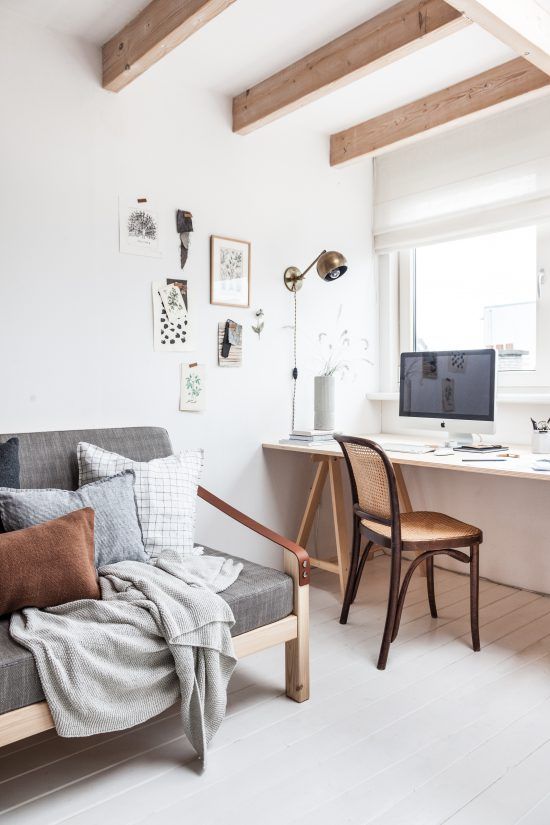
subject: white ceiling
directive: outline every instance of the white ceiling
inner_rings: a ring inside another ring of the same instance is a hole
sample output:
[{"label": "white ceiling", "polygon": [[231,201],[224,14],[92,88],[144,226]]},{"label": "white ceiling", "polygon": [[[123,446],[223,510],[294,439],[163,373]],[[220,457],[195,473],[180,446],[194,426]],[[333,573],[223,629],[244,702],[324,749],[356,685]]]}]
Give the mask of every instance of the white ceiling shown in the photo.
[{"label": "white ceiling", "polygon": [[[207,88],[228,96],[238,93],[319,46],[393,4],[397,0],[237,0],[233,5],[163,60],[162,64],[149,70],[149,79],[168,69],[182,77],[182,88],[189,85]],[[515,56],[508,48],[474,25],[324,98],[285,118],[285,123],[326,133],[341,129],[478,73]],[[0,0],[0,9],[6,8],[40,25],[101,45],[148,3],[143,0]],[[550,9],[550,0],[539,0],[540,4]],[[277,123],[265,128],[277,128]]]},{"label": "white ceiling", "polygon": [[6,8],[18,13],[35,23],[64,33],[80,37],[96,44],[101,44],[114,34],[140,10],[147,5],[147,0],[0,0],[0,7]]}]

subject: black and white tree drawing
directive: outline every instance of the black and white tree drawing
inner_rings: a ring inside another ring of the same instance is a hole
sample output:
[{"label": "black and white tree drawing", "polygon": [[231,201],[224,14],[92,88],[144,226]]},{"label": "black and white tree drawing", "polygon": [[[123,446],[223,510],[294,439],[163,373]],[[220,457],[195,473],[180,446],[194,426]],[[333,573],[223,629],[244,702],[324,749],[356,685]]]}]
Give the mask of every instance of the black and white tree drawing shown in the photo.
[{"label": "black and white tree drawing", "polygon": [[127,223],[127,227],[128,235],[135,238],[142,238],[151,241],[157,240],[158,230],[156,221],[153,215],[148,211],[141,209],[137,209],[130,212]]},{"label": "black and white tree drawing", "polygon": [[149,203],[126,203],[119,199],[119,248],[122,253],[158,257],[162,257],[162,227],[159,212]]}]

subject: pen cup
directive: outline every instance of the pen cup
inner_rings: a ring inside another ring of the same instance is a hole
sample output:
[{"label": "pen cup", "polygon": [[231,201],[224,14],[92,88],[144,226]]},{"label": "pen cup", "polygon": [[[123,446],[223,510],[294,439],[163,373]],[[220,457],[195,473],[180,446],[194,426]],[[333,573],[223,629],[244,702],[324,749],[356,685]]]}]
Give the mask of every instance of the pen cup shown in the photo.
[{"label": "pen cup", "polygon": [[545,454],[550,453],[550,431],[532,431],[532,453],[537,454]]}]

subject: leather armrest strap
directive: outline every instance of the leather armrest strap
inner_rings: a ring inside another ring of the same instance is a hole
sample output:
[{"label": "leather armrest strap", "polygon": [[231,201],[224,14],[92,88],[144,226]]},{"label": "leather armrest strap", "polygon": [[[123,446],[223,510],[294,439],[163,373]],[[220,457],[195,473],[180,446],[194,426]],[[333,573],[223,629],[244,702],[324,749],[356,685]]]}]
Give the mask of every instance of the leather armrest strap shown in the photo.
[{"label": "leather armrest strap", "polygon": [[296,543],[284,537],[242,513],[207,490],[199,486],[198,489],[198,496],[202,499],[233,519],[262,536],[289,551],[295,555],[298,561],[300,570],[299,581],[299,586],[309,584],[310,574],[310,562],[308,552]]}]

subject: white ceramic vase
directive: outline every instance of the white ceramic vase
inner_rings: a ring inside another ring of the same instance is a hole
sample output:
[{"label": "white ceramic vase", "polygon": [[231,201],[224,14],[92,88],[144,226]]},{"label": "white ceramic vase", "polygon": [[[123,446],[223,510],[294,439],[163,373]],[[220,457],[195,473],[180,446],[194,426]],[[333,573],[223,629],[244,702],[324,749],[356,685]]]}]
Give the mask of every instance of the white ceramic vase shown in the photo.
[{"label": "white ceramic vase", "polygon": [[336,381],[334,376],[325,376],[323,375],[314,377],[314,428],[321,430],[331,430],[335,429],[335,421]]}]

